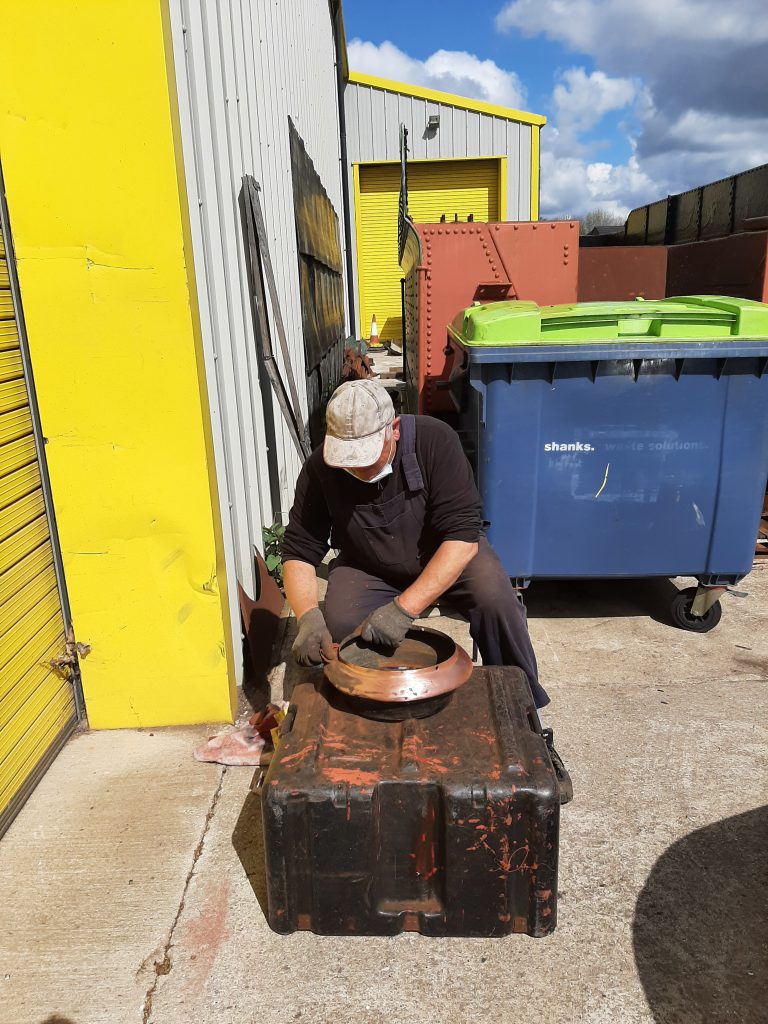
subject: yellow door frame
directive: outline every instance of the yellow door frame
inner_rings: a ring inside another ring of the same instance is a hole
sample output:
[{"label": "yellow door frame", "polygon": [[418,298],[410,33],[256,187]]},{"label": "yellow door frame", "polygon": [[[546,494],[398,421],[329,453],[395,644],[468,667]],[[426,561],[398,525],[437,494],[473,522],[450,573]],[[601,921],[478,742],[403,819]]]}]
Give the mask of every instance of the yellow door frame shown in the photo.
[{"label": "yellow door frame", "polygon": [[489,103],[456,94],[414,85],[390,79],[350,70],[346,77],[350,84],[367,86],[382,91],[418,98],[468,111],[494,116],[512,122],[539,127],[545,124],[547,120],[545,116],[517,109]]},{"label": "yellow door frame", "polygon": [[530,220],[535,222],[539,217],[540,166],[540,137],[541,131],[540,127],[531,127],[531,187]]},{"label": "yellow door frame", "polygon": [[[364,328],[361,317],[362,310],[366,306],[363,276],[361,272],[360,246],[361,204],[360,167],[392,165],[400,165],[400,160],[390,160],[356,161],[352,163],[355,225],[355,265],[357,280],[358,302],[358,320],[360,336],[362,337]],[[408,160],[408,164],[447,163],[474,161],[498,161],[499,212],[499,221],[505,221],[507,217],[508,155],[491,156],[418,158]],[[533,185],[531,207],[533,211]]]},{"label": "yellow door frame", "polygon": [[358,290],[357,305],[358,328],[359,336],[363,338],[362,311],[365,305],[363,279],[361,273],[360,242],[361,212],[360,163],[353,163],[353,180],[355,227],[355,266]]}]

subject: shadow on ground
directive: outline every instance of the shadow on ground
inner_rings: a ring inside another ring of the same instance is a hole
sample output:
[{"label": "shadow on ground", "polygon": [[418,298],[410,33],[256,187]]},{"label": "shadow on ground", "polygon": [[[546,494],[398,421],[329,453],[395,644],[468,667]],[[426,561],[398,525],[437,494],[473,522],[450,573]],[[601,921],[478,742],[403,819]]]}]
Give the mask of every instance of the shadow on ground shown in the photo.
[{"label": "shadow on ground", "polygon": [[644,616],[666,625],[672,625],[670,606],[679,589],[669,578],[644,578],[628,580],[596,580],[534,581],[523,594],[528,616],[533,619],[624,617]]},{"label": "shadow on ground", "polygon": [[637,900],[633,929],[635,959],[647,1000],[658,1024],[752,1024],[768,1018],[768,806],[703,827],[675,843],[657,860]]},{"label": "shadow on ground", "polygon": [[261,797],[250,789],[233,831],[232,843],[263,913],[267,919],[268,913],[264,847],[262,825]]}]

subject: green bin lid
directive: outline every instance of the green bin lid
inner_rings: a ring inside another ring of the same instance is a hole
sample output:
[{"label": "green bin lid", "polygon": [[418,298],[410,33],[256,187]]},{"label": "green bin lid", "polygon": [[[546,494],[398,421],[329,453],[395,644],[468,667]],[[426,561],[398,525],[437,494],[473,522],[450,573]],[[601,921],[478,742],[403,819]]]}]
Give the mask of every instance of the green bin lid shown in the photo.
[{"label": "green bin lid", "polygon": [[720,296],[687,296],[660,300],[641,300],[614,302],[595,302],[542,306],[530,301],[514,300],[471,306],[457,316],[449,329],[452,335],[467,346],[521,346],[572,343],[584,344],[628,341],[637,342],[663,339],[697,342],[705,339],[768,338],[768,304],[750,300]]}]

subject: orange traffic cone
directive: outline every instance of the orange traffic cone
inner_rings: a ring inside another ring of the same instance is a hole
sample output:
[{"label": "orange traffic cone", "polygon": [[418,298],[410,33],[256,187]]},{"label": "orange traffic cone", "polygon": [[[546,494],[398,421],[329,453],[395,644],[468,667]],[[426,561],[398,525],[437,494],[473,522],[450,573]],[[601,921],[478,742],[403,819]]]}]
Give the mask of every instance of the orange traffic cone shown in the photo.
[{"label": "orange traffic cone", "polygon": [[373,314],[371,324],[369,343],[371,347],[378,346],[379,343],[378,328],[375,314]]}]

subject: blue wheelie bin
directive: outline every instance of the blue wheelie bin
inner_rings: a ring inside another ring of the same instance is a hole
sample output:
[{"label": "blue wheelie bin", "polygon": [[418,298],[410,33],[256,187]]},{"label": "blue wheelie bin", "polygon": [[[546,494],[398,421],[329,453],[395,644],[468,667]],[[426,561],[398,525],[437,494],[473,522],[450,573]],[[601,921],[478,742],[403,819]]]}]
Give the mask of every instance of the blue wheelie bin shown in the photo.
[{"label": "blue wheelie bin", "polygon": [[722,591],[750,572],[768,470],[768,304],[726,297],[694,296],[655,301],[539,306],[532,302],[512,301],[469,307],[448,328],[459,354],[451,386],[460,409],[489,525],[488,536],[517,587],[531,580],[695,576],[700,585],[680,592],[672,607],[673,619],[682,628],[703,632],[718,624]]}]

